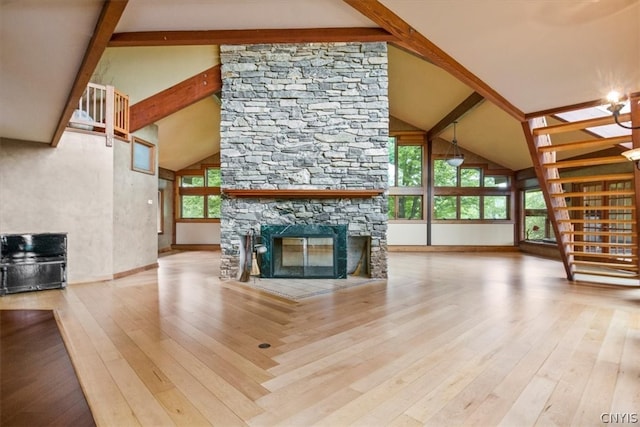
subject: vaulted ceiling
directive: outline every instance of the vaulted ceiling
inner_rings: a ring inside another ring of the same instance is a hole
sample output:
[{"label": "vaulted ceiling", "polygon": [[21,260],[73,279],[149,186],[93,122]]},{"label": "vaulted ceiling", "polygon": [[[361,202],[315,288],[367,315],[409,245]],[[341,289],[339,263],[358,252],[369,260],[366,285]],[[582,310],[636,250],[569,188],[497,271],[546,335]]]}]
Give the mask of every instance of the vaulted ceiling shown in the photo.
[{"label": "vaulted ceiling", "polygon": [[[444,130],[439,136],[451,140],[452,128],[442,126],[465,100],[475,96],[484,98],[460,118],[457,133],[460,146],[516,171],[531,165],[520,122],[533,113],[598,100],[613,87],[625,93],[640,92],[640,0],[560,0],[552,2],[529,0],[418,0],[215,0],[112,0],[0,0],[0,138],[56,144],[77,92],[92,76],[129,94],[133,104],[178,83],[218,63],[218,43],[310,41],[347,33],[346,29],[375,30],[389,40],[389,94],[391,115],[411,125],[432,132]],[[175,171],[219,150],[219,103],[213,95],[158,121],[161,166]]]}]

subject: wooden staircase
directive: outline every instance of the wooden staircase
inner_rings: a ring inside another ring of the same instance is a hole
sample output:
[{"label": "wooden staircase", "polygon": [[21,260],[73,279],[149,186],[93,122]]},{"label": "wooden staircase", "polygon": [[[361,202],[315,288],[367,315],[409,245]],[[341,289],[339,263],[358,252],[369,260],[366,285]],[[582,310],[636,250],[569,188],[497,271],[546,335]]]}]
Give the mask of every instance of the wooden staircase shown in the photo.
[{"label": "wooden staircase", "polygon": [[[556,118],[544,116],[529,119],[523,126],[540,185],[543,192],[563,263],[569,280],[582,280],[595,282],[638,285],[640,277],[638,252],[639,247],[637,206],[640,202],[636,191],[640,174],[633,164],[620,154],[631,146],[640,147],[640,130],[626,131],[625,136],[599,137],[586,129],[615,123],[611,116],[574,122],[561,122]],[[636,98],[631,113],[619,116],[621,122],[633,119],[634,126],[638,125],[639,109]],[[548,125],[552,120],[560,124]]]}]

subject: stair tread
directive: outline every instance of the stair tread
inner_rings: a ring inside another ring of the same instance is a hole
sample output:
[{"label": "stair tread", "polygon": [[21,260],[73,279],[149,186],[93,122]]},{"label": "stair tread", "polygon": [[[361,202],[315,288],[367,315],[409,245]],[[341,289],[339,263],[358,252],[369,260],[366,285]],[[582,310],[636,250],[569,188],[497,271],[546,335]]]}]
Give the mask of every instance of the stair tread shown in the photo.
[{"label": "stair tread", "polygon": [[620,136],[605,138],[601,138],[586,140],[543,146],[538,147],[538,152],[552,152],[576,150],[585,148],[608,147],[613,147],[625,142],[631,141],[631,135]]},{"label": "stair tread", "polygon": [[639,257],[634,254],[620,254],[608,253],[594,252],[574,251],[570,251],[567,253],[575,256],[579,256],[599,258],[622,259],[636,259]]},{"label": "stair tread", "polygon": [[625,273],[620,273],[604,271],[580,270],[575,270],[574,273],[575,274],[591,275],[598,276],[608,277],[623,278],[636,279],[639,277],[637,273],[631,273],[633,272]]},{"label": "stair tread", "polygon": [[604,206],[554,206],[553,209],[556,210],[587,211],[593,211],[616,210],[635,210],[635,206],[623,206],[608,205]]},{"label": "stair tread", "polygon": [[635,195],[634,190],[630,189],[626,189],[624,190],[606,190],[594,191],[572,192],[551,192],[549,193],[551,197],[577,197],[600,196],[620,196]]},{"label": "stair tread", "polygon": [[638,266],[633,264],[619,263],[610,263],[597,261],[593,261],[573,260],[571,264],[578,265],[586,265],[603,267],[634,271],[638,270]]},{"label": "stair tread", "polygon": [[544,163],[540,166],[547,168],[567,168],[574,167],[591,166],[609,164],[622,163],[626,163],[629,161],[621,155],[619,156],[614,156],[595,158],[590,158],[574,160],[565,160],[553,162]]},{"label": "stair tread", "polygon": [[608,247],[613,248],[617,247],[626,248],[636,248],[636,245],[632,243],[620,243],[600,242],[578,241],[573,241],[574,246],[587,246]]},{"label": "stair tread", "polygon": [[[561,231],[561,234],[572,234],[576,235],[597,236],[604,236],[625,237],[633,238],[637,237],[637,233],[630,231],[614,232],[610,232],[582,230],[568,230],[566,231]],[[583,243],[588,243],[587,241]]]},{"label": "stair tread", "polygon": [[594,224],[598,223],[603,224],[635,224],[637,221],[630,219],[604,219],[600,218],[588,219],[573,219],[559,219],[558,222],[570,223],[581,224]]},{"label": "stair tread", "polygon": [[623,173],[619,174],[607,174],[599,175],[579,176],[571,177],[551,178],[546,181],[552,183],[558,184],[565,183],[583,183],[587,182],[610,181],[618,181],[633,180],[633,173]]}]

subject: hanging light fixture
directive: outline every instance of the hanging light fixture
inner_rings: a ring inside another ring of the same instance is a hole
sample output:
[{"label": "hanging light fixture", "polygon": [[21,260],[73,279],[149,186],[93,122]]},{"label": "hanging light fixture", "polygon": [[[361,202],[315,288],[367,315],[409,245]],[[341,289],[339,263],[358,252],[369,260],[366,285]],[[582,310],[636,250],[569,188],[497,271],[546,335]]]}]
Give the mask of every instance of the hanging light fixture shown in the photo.
[{"label": "hanging light fixture", "polygon": [[464,161],[464,156],[461,152],[457,144],[456,129],[457,121],[452,122],[454,126],[453,130],[454,134],[452,142],[447,151],[445,160],[450,166],[457,167],[461,166]]},{"label": "hanging light fixture", "polygon": [[640,129],[640,126],[628,126],[623,124],[619,122],[619,116],[621,111],[625,106],[626,103],[621,101],[620,97],[620,93],[616,91],[612,91],[607,95],[607,99],[610,105],[607,108],[612,114],[617,125],[623,128],[628,129],[635,130]]},{"label": "hanging light fixture", "polygon": [[628,159],[627,160],[635,162],[636,168],[640,170],[640,148],[636,148],[634,149],[628,150],[621,153],[621,155]]}]

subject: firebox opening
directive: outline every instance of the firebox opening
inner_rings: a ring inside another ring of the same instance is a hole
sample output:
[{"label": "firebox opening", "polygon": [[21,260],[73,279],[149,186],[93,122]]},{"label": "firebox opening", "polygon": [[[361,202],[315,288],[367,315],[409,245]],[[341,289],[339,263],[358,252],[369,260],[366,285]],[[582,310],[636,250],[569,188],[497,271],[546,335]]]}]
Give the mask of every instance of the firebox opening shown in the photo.
[{"label": "firebox opening", "polygon": [[307,224],[305,225],[262,225],[261,230],[262,241],[267,248],[265,253],[260,257],[261,276],[267,278],[347,278],[347,225],[327,225]]},{"label": "firebox opening", "polygon": [[272,246],[273,254],[273,273],[274,277],[321,278],[332,278],[336,277],[336,266],[333,236],[308,236],[306,237],[274,237]]}]

